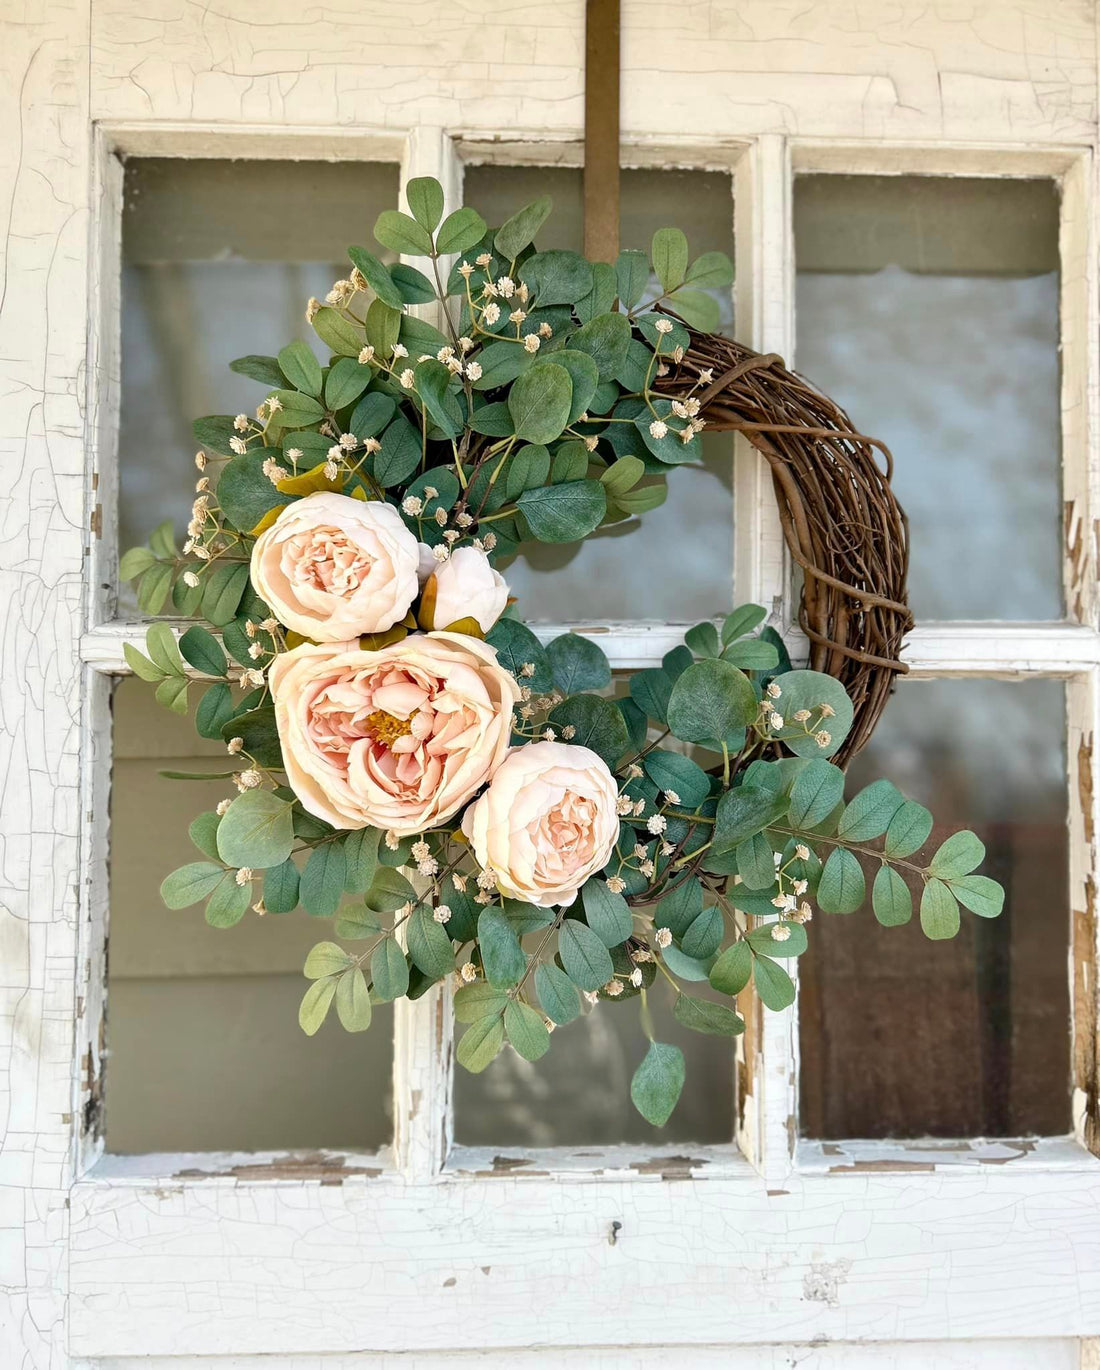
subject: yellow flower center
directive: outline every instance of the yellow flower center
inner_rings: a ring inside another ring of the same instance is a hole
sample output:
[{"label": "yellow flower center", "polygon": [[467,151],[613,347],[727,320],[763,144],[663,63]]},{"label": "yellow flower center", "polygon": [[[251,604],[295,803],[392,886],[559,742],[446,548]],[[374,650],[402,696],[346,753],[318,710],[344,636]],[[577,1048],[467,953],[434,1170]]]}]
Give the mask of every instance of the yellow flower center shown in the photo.
[{"label": "yellow flower center", "polygon": [[374,739],[390,749],[399,738],[411,733],[411,719],[400,719],[382,710],[376,710],[365,719],[366,729]]}]

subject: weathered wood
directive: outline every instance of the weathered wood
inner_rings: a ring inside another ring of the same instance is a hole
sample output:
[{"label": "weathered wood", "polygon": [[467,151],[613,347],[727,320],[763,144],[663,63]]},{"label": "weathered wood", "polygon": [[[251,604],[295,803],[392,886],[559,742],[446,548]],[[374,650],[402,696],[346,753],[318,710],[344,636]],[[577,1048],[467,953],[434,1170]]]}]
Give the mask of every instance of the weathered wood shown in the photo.
[{"label": "weathered wood", "polygon": [[584,251],[589,259],[614,263],[619,249],[620,182],[620,0],[585,0],[584,198]]}]

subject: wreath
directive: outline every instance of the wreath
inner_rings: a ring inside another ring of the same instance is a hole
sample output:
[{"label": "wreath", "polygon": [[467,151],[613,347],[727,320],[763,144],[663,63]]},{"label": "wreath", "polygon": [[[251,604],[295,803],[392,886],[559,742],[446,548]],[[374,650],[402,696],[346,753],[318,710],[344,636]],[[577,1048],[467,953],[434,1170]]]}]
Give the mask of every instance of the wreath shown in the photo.
[{"label": "wreath", "polygon": [[[374,235],[392,253],[426,259],[427,273],[350,247],[351,273],[305,316],[330,357],[326,366],[303,340],[231,365],[265,387],[256,413],[198,419],[197,495],[181,550],[168,523],[121,560],[145,610],[202,619],[179,635],[163,620],[148,627],[146,655],[127,645],[127,662],[170,710],[186,714],[195,677],[202,679],[194,726],[227,747],[227,798],[189,825],[200,858],[167,875],[160,892],[171,909],[204,903],[207,922],[226,929],[253,913],[332,918],[333,932],[307,955],[300,1025],[315,1034],[331,1010],[349,1032],[369,1028],[373,1005],[453,980],[460,1065],[483,1071],[507,1043],[530,1062],[547,1052],[553,1031],[603,1003],[637,1002],[648,1043],[630,1085],[635,1107],[658,1127],[670,1117],[684,1082],[684,1055],[654,1038],[647,1000],[658,978],[672,988],[676,1021],[700,1033],[736,1035],[745,1029],[736,998],[751,983],[768,1009],[786,1008],[796,991],[781,962],[804,952],[812,914],[851,914],[869,900],[880,924],[919,920],[929,938],[954,936],[962,907],[989,918],[1002,910],[1002,888],[976,871],[985,851],[973,832],[959,832],[919,858],[933,829],[930,812],[881,779],[845,800],[843,762],[867,738],[889,692],[905,627],[906,526],[874,450],[833,403],[782,366],[711,332],[733,268],[720,252],[693,259],[679,229],[660,229],[649,253],[624,250],[614,266],[532,244],[552,205],[539,198],[492,232],[470,206],[446,215],[440,184],[426,177],[408,184],[408,213],[383,212]],[[786,540],[805,577],[800,617],[815,669],[795,669],[760,605],[692,626],[659,667],[636,672],[616,696],[608,660],[591,639],[568,633],[544,645],[520,618],[501,571],[527,541],[572,542],[659,505],[670,468],[697,460],[704,425],[743,432],[771,464]],[[691,992],[707,981],[728,1003]]]}]

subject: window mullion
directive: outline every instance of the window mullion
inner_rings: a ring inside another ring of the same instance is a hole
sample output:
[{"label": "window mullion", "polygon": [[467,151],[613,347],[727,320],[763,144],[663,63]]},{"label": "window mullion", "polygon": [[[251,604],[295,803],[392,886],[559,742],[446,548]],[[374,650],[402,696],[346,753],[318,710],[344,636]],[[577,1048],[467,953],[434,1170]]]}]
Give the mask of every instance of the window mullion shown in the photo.
[{"label": "window mullion", "polygon": [[[791,215],[791,170],[788,140],[780,135],[764,135],[739,164],[736,173],[737,330],[739,337],[760,352],[775,352],[789,360],[793,351],[793,227]],[[739,1046],[742,1069],[739,1080],[738,1143],[768,1181],[780,1181],[791,1173],[797,1130],[798,1072],[799,1067],[797,1003],[779,1013],[766,1012],[751,991],[744,996],[747,1028]],[[737,602],[758,602],[768,608],[781,631],[790,625],[790,573],[770,475],[764,459],[740,436],[735,447],[735,586]],[[793,960],[789,971],[798,977]]]},{"label": "window mullion", "polygon": [[[403,997],[395,1003],[394,1032],[394,1128],[396,1164],[410,1180],[426,1180],[439,1173],[445,1162],[453,1134],[452,1104],[453,1082],[453,1020],[450,985],[446,982],[436,985],[414,1001]],[[461,203],[462,167],[453,143],[440,127],[414,127],[408,135],[401,171],[402,199],[408,181],[419,176],[434,176],[443,187],[448,213]],[[440,305],[425,305],[416,312],[438,326],[442,324]],[[439,265],[445,278],[450,269],[449,259]]]}]

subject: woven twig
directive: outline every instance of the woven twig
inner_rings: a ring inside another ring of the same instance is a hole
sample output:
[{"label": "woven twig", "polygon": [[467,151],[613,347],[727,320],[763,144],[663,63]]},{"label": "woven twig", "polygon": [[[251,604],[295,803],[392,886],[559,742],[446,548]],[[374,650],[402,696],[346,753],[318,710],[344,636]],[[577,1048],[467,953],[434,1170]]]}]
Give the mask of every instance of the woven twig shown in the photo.
[{"label": "woven twig", "polygon": [[658,388],[672,396],[685,394],[708,369],[714,379],[695,391],[709,429],[742,433],[770,465],[783,532],[794,561],[804,572],[798,622],[810,641],[810,667],[837,677],[848,691],[856,711],[853,726],[835,760],[844,765],[868,742],[890,695],[895,675],[909,669],[899,660],[902,641],[913,620],[906,601],[909,523],[890,486],[894,462],[885,444],[857,433],[843,409],[786,368],[778,355],[762,355],[720,335],[694,333],[684,359],[657,382]]}]

